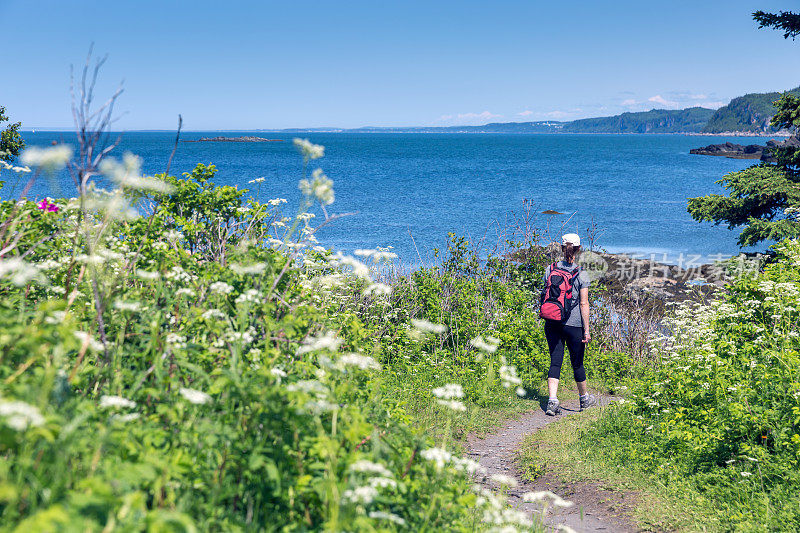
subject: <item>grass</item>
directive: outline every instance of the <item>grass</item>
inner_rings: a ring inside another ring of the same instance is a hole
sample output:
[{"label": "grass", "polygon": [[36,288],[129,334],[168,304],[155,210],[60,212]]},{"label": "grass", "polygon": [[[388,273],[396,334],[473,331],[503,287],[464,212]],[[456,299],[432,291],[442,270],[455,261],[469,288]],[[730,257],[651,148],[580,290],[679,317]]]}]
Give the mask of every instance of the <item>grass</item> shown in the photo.
[{"label": "grass", "polygon": [[711,510],[714,503],[693,491],[688,482],[672,481],[667,485],[659,478],[637,468],[634,461],[624,462],[608,453],[609,448],[614,446],[613,442],[593,443],[581,438],[581,434],[599,420],[607,408],[589,410],[577,416],[565,416],[526,438],[519,449],[519,461],[523,475],[532,481],[543,476],[567,485],[582,484],[592,484],[615,508],[620,508],[642,529],[652,531],[713,531],[722,530],[722,526],[715,523]]},{"label": "grass", "polygon": [[[414,426],[424,430],[438,440],[449,428],[450,438],[463,444],[470,433],[485,434],[501,425],[504,421],[517,417],[539,406],[529,398],[520,398],[505,389],[492,389],[480,402],[464,401],[467,411],[455,413],[432,402],[429,396],[420,392],[430,390],[429,377],[400,374],[386,374],[382,377],[384,394],[395,404],[401,406],[412,420]],[[537,390],[530,393],[535,397]]]}]

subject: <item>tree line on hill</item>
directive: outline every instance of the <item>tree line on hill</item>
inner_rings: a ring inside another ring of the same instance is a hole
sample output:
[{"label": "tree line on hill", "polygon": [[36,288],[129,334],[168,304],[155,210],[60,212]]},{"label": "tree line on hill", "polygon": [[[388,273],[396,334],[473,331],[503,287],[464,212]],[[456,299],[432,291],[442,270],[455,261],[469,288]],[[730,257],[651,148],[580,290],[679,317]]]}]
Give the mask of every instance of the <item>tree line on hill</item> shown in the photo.
[{"label": "tree line on hill", "polygon": [[[281,130],[288,133],[315,131],[362,133],[701,133],[716,134],[729,132],[770,134],[780,131],[770,122],[775,113],[773,103],[786,93],[772,92],[768,93],[751,93],[732,99],[729,104],[716,110],[700,107],[694,107],[676,110],[659,109],[637,112],[627,112],[612,116],[588,118],[566,122],[558,121],[502,122],[471,126],[414,127],[363,127],[351,129],[327,128],[301,129],[297,128]],[[800,95],[800,86],[787,92],[794,95]]]}]

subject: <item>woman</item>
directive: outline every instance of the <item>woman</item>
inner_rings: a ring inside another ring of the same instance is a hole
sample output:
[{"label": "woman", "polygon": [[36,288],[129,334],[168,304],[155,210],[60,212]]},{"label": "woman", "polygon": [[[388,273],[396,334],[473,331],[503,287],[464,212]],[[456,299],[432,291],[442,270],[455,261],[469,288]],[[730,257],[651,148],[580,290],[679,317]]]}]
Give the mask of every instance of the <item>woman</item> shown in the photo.
[{"label": "woman", "polygon": [[[563,260],[547,267],[544,276],[545,288],[542,292],[542,302],[548,302],[551,309],[559,308],[558,319],[552,319],[553,315],[545,315],[545,334],[549,347],[551,363],[548,374],[548,385],[549,397],[546,410],[547,415],[554,416],[562,411],[557,397],[557,393],[564,354],[564,344],[568,348],[572,367],[580,398],[580,409],[582,410],[597,404],[597,398],[587,392],[586,375],[583,363],[586,344],[591,340],[589,325],[590,310],[588,296],[590,281],[588,276],[576,262],[576,257],[580,250],[580,237],[576,234],[570,233],[562,236]],[[551,284],[563,280],[567,285],[571,284],[571,297],[560,307],[546,293],[549,279]],[[564,275],[551,277],[551,272]]]}]

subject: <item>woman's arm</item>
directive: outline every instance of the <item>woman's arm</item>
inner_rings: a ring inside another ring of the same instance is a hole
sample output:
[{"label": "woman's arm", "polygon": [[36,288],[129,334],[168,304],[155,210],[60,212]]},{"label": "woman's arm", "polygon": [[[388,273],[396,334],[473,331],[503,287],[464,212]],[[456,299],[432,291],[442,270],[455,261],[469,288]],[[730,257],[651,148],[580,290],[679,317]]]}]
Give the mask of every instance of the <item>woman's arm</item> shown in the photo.
[{"label": "woman's arm", "polygon": [[586,288],[581,288],[579,292],[580,300],[580,309],[584,332],[583,342],[587,343],[591,340],[590,329],[590,324],[589,320],[590,316],[590,308],[588,295],[589,291],[588,287]]}]

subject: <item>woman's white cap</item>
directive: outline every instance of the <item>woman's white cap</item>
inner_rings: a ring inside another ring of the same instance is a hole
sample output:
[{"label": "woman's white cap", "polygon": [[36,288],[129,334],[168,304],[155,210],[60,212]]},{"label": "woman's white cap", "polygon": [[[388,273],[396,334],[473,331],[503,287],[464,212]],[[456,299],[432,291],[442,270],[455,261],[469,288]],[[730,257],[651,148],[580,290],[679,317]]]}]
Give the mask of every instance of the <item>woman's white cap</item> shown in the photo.
[{"label": "woman's white cap", "polygon": [[569,233],[562,236],[562,245],[571,244],[574,246],[580,246],[580,238],[578,234],[573,233]]}]

